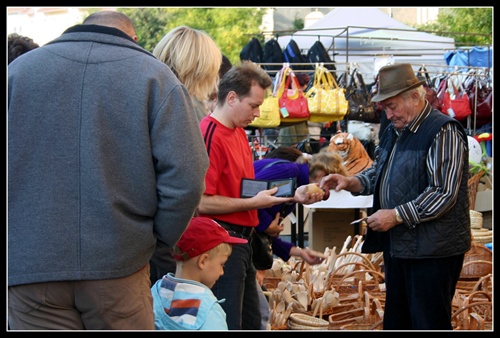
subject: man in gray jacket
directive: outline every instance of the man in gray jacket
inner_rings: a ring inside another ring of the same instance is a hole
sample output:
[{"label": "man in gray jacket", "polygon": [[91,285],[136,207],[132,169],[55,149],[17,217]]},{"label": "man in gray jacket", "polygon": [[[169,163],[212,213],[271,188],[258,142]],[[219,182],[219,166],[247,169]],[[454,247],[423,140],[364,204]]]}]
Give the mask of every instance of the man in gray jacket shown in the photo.
[{"label": "man in gray jacket", "polygon": [[8,315],[10,330],[60,329],[65,330],[137,330],[154,329],[154,323],[148,263],[154,252],[161,260],[162,248],[173,247],[187,226],[205,189],[204,179],[208,164],[208,158],[189,94],[167,66],[137,44],[134,26],[127,16],[112,10],[91,14],[82,24],[68,28],[61,36],[41,47],[17,58],[8,67]]}]

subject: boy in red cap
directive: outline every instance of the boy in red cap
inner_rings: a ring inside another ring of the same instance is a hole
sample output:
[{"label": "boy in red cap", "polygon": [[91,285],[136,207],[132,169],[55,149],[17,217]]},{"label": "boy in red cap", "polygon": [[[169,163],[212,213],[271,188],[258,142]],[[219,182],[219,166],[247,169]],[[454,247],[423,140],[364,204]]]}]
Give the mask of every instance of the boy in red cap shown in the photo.
[{"label": "boy in red cap", "polygon": [[176,261],[176,274],[168,273],[151,287],[154,305],[155,326],[157,330],[227,330],[226,314],[219,303],[223,301],[216,298],[210,289],[224,272],[223,267],[232,251],[232,244],[242,244],[247,243],[247,239],[233,237],[215,221],[206,217],[193,217],[187,228],[174,248],[174,257]]}]

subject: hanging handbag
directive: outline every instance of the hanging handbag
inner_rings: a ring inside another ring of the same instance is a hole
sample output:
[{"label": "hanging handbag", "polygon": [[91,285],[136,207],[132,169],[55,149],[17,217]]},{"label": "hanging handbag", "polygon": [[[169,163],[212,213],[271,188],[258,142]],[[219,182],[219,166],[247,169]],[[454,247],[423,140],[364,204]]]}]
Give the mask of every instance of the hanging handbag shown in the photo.
[{"label": "hanging handbag", "polygon": [[280,78],[281,76],[279,87],[277,88],[276,95],[279,101],[280,112],[281,116],[281,125],[293,124],[299,122],[308,121],[310,114],[308,107],[307,100],[292,69],[285,64],[283,68],[280,72]]},{"label": "hanging handbag", "polygon": [[438,93],[438,98],[441,104],[441,112],[454,118],[459,121],[463,121],[472,114],[472,111],[469,102],[469,98],[466,93],[461,83],[459,83],[458,89],[455,85],[453,80],[451,76],[448,79],[441,81]]},{"label": "hanging handbag", "polygon": [[376,113],[375,107],[371,100],[371,96],[366,86],[362,75],[359,73],[357,68],[354,68],[351,74],[349,83],[346,89],[346,98],[349,103],[349,111],[347,116],[348,120],[355,120],[372,123],[380,123],[380,115]]},{"label": "hanging handbag", "polygon": [[423,85],[424,88],[426,92],[426,99],[432,107],[439,110],[440,106],[439,99],[438,101],[437,93],[432,83],[432,81],[425,67],[426,66],[421,66],[418,71],[416,75],[418,77],[424,78],[426,82]]},{"label": "hanging handbag", "polygon": [[259,232],[255,230],[252,233],[250,241],[253,253],[252,254],[253,264],[257,270],[267,270],[271,268],[273,263],[272,241],[272,237],[263,232]]},{"label": "hanging handbag", "polygon": [[315,70],[313,86],[307,91],[305,95],[307,99],[310,116],[309,121],[314,122],[335,122],[343,119],[348,111],[349,105],[345,95],[345,89],[340,87],[339,87],[332,74],[321,64],[317,64]]},{"label": "hanging handbag", "polygon": [[464,87],[469,98],[469,103],[474,113],[475,110],[476,126],[479,127],[492,122],[492,86],[489,79],[478,74],[472,73],[464,81]]},{"label": "hanging handbag", "polygon": [[271,90],[266,90],[266,96],[262,104],[259,108],[260,112],[260,116],[252,121],[249,125],[250,127],[263,128],[275,128],[279,126],[281,122],[281,118],[280,114],[278,98],[273,95]]}]

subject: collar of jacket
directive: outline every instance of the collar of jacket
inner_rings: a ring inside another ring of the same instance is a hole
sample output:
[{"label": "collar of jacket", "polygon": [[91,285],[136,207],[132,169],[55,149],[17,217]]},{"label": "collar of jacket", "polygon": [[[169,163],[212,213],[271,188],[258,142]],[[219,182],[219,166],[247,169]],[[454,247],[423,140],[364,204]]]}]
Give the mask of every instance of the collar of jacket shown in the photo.
[{"label": "collar of jacket", "polygon": [[90,32],[108,34],[118,36],[129,40],[136,43],[133,39],[124,32],[116,28],[98,25],[90,24],[84,25],[80,24],[71,27],[65,30],[63,34],[67,33],[84,32]]}]

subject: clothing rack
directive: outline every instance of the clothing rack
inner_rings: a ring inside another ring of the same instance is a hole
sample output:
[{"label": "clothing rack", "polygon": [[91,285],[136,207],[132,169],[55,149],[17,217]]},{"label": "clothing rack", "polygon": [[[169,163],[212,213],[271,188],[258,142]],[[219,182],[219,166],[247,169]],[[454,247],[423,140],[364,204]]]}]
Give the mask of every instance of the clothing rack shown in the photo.
[{"label": "clothing rack", "polygon": [[[440,75],[455,75],[474,76],[476,83],[476,92],[477,90],[477,84],[479,77],[488,77],[489,81],[492,81],[492,69],[488,67],[466,66],[452,66],[440,64],[416,63],[409,63],[414,67],[422,67],[426,69],[426,73]],[[317,63],[289,63],[257,63],[261,66],[282,66],[285,64],[289,65],[295,73],[314,73],[314,67]],[[331,72],[336,73],[345,72],[346,76],[348,76],[353,68],[359,68],[359,64],[354,62],[325,62],[323,65],[345,66],[345,70],[332,70]],[[473,119],[469,116],[467,121],[468,123],[467,129],[475,135],[476,129],[477,94],[477,91],[475,97],[476,98],[474,106],[470,108],[473,110]],[[294,69],[294,66],[311,66],[311,69]],[[277,73],[281,70],[266,70],[267,73],[273,74]],[[484,75],[480,73],[484,71]]]},{"label": "clothing rack", "polygon": [[[473,113],[472,115],[467,117],[467,130],[470,135],[475,135],[477,127],[476,121],[477,107],[477,94],[478,82],[481,77],[486,77],[488,82],[492,82],[492,69],[488,67],[462,66],[445,66],[448,70],[432,71],[427,70],[427,64],[412,64],[412,66],[422,67],[426,68],[426,73],[430,74],[443,75],[447,76],[454,75],[469,77],[470,76],[474,77],[475,81],[475,96],[474,104],[471,108]],[[479,73],[483,70],[484,74]],[[452,68],[453,70],[448,69]]]},{"label": "clothing rack", "polygon": [[[396,56],[441,55],[445,52],[465,50],[469,47],[461,47],[447,48],[442,46],[434,48],[401,48],[380,48],[380,46],[375,48],[370,48],[368,43],[381,41],[385,44],[389,44],[394,41],[400,42],[423,43],[434,45],[442,44],[444,41],[438,41],[407,38],[406,35],[410,36],[414,33],[424,33],[439,34],[443,33],[448,36],[459,35],[477,35],[481,36],[485,34],[443,32],[435,31],[420,31],[412,29],[380,27],[360,26],[346,26],[342,27],[312,28],[298,31],[294,30],[284,30],[264,31],[258,34],[266,37],[270,37],[277,40],[280,36],[289,36],[292,40],[294,36],[311,37],[316,36],[320,42],[322,38],[331,38],[331,43],[325,47],[328,52],[335,51],[334,55],[345,56],[345,61],[349,63],[349,56],[367,56],[367,54],[355,54],[351,52],[371,51],[375,52],[370,56],[378,56],[386,54],[390,54]],[[395,37],[373,36],[362,36],[351,32],[356,29],[363,30],[370,30],[388,32],[395,32]],[[345,48],[341,48],[335,47],[336,40],[343,39],[347,42]],[[367,45],[359,48],[350,44],[350,41],[358,41],[360,45]],[[492,48],[491,44],[486,46],[488,49]],[[328,32],[329,34],[321,34],[322,31]],[[336,34],[330,34],[334,30]],[[344,52],[344,54],[338,53],[339,51]],[[323,40],[322,43],[329,43]]]}]

